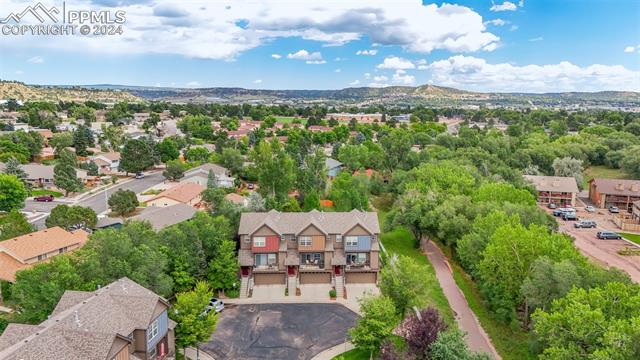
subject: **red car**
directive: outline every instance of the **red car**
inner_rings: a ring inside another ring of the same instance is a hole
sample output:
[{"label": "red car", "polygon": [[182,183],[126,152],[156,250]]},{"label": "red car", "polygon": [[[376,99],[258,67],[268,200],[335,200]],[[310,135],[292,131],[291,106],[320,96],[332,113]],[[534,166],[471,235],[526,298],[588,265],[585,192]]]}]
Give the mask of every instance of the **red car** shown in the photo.
[{"label": "red car", "polygon": [[34,198],[34,201],[41,202],[51,202],[54,200],[54,196],[52,195],[42,195],[44,196],[39,196]]}]

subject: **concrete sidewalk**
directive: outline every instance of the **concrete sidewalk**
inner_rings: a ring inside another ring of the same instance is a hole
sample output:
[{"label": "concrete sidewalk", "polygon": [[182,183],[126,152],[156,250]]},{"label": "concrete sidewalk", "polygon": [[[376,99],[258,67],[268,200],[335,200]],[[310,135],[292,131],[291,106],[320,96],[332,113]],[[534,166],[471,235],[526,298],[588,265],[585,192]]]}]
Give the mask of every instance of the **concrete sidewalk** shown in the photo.
[{"label": "concrete sidewalk", "polygon": [[438,280],[451,308],[454,312],[456,321],[461,329],[466,333],[465,339],[471,350],[483,352],[490,354],[496,359],[501,359],[483,328],[468,304],[462,292],[458,287],[454,280],[450,266],[445,256],[439,248],[432,241],[428,241],[426,245],[426,255],[433,266]]},{"label": "concrete sidewalk", "polygon": [[311,358],[311,360],[331,360],[337,356],[341,354],[351,350],[356,347],[350,342],[348,341],[344,343],[337,345],[325,350]]}]

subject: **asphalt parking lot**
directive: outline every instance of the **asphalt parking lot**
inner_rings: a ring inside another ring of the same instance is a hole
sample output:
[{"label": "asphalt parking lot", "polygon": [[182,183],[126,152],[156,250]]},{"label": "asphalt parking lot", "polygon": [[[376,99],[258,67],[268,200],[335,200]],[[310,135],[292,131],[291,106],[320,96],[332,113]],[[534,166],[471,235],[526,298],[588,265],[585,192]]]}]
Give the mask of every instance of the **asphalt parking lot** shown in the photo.
[{"label": "asphalt parking lot", "polygon": [[343,306],[336,304],[258,304],[256,305],[229,305],[220,315],[216,330],[208,342],[201,345],[200,349],[208,353],[218,360],[225,359],[289,359],[293,360],[308,359],[330,347],[343,343],[347,334],[347,330],[355,325],[357,315]]}]

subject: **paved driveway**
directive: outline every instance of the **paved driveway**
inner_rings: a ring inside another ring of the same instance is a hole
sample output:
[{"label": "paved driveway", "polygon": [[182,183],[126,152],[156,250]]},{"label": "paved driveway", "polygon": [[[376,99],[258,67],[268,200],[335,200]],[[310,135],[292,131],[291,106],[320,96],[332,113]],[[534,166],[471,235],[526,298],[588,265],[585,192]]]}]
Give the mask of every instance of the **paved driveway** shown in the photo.
[{"label": "paved driveway", "polygon": [[356,314],[341,305],[333,304],[260,304],[258,305],[230,305],[221,313],[216,329],[209,342],[202,344],[200,348],[217,359],[279,359],[288,360],[309,359],[326,349],[344,342],[347,335],[347,330],[355,325]]}]

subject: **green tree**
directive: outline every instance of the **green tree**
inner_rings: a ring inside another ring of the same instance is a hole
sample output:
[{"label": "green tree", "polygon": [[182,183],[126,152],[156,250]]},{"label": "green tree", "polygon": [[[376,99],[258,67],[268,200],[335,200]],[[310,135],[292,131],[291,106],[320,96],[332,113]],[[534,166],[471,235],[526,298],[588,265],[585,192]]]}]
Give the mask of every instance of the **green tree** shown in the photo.
[{"label": "green tree", "polygon": [[605,359],[620,360],[640,358],[640,298],[640,287],[636,284],[627,284],[612,282],[603,286],[588,290],[574,288],[564,297],[554,301],[549,311],[538,310],[533,314],[534,326],[534,333],[545,348],[540,359]]},{"label": "green tree", "polygon": [[229,290],[234,288],[238,281],[238,277],[239,265],[237,257],[235,253],[235,242],[230,240],[225,240],[220,243],[216,256],[209,262],[209,273],[208,278],[211,284],[214,289]]},{"label": "green tree", "polygon": [[163,176],[167,179],[171,181],[176,181],[183,177],[186,167],[181,161],[177,160],[173,160],[166,163],[166,168],[163,172]]},{"label": "green tree", "polygon": [[288,193],[293,187],[295,179],[294,164],[292,159],[284,150],[278,140],[268,142],[261,142],[255,147],[251,154],[251,158],[254,163],[256,168],[259,187],[258,191],[266,198],[270,198],[279,203],[286,200]]},{"label": "green tree", "polygon": [[80,119],[84,120],[85,124],[88,124],[96,121],[95,109],[85,105],[81,105],[75,106],[71,109],[71,117],[80,120]]},{"label": "green tree", "polygon": [[157,160],[155,150],[155,145],[153,145],[152,141],[141,139],[131,139],[126,142],[122,151],[120,160],[119,169],[128,173],[135,173],[144,171],[154,166]]},{"label": "green tree", "polygon": [[173,139],[169,138],[165,138],[156,145],[157,151],[160,157],[160,162],[166,163],[171,160],[175,160],[179,158],[180,152],[176,143]]},{"label": "green tree", "polygon": [[14,157],[10,157],[4,165],[3,173],[16,176],[24,185],[27,190],[31,187],[27,181],[27,174],[23,169],[20,162]]},{"label": "green tree", "polygon": [[491,182],[482,184],[474,193],[472,198],[474,202],[495,202],[501,205],[507,202],[517,204],[532,205],[536,205],[536,199],[530,192],[525,189],[518,189],[511,184],[503,182],[501,183],[495,183]]},{"label": "green tree", "polygon": [[381,272],[379,285],[382,293],[390,298],[394,303],[397,313],[404,317],[405,312],[414,306],[422,307],[427,296],[427,284],[428,280],[418,264],[412,258],[405,256],[392,256],[389,261],[389,266],[384,267]]},{"label": "green tree", "polygon": [[45,263],[38,264],[31,268],[20,271],[16,274],[16,280],[12,288],[12,298],[19,306],[21,310],[18,316],[19,320],[30,323],[38,323],[46,319],[52,312],[65,290],[81,290],[83,286],[83,280],[76,270],[73,262],[71,258],[67,256],[58,256]]},{"label": "green tree", "polygon": [[552,165],[554,172],[554,176],[569,177],[574,177],[578,185],[578,187],[582,188],[583,180],[583,164],[582,160],[580,160],[570,157],[566,157],[562,158],[557,158],[553,161]]},{"label": "green tree", "polygon": [[75,149],[76,154],[80,156],[87,156],[88,152],[87,148],[95,146],[93,134],[91,130],[87,126],[81,125],[73,132],[73,145]]},{"label": "green tree", "polygon": [[70,206],[62,204],[52,209],[50,214],[45,221],[45,223],[48,228],[58,226],[63,228],[66,230],[73,230],[78,228],[93,229],[97,222],[97,217],[95,211],[91,208],[80,206]]},{"label": "green tree", "polygon": [[21,209],[24,205],[24,201],[28,194],[27,190],[19,178],[14,175],[0,173],[0,211],[8,211]]},{"label": "green tree", "polygon": [[76,164],[75,154],[67,150],[60,151],[60,153],[58,161],[54,167],[54,184],[59,188],[64,190],[67,197],[70,192],[80,191],[83,187],[82,180],[78,178],[77,173],[75,168]]},{"label": "green tree", "polygon": [[179,349],[193,346],[197,346],[201,343],[208,340],[215,329],[218,318],[214,310],[203,314],[213,294],[211,290],[205,282],[198,282],[193,290],[177,294],[175,303],[169,314],[172,319],[178,323],[175,329],[176,345]]},{"label": "green tree", "polygon": [[485,353],[477,353],[470,350],[464,338],[464,334],[458,328],[452,328],[450,329],[439,333],[436,341],[432,343],[429,349],[429,359],[434,360],[489,360],[493,358]]},{"label": "green tree", "polygon": [[386,339],[391,337],[393,330],[399,321],[393,301],[387,296],[382,295],[377,297],[366,296],[360,300],[361,317],[357,319],[356,326],[348,331],[353,343],[359,348],[369,352],[372,356],[380,348],[380,344]]},{"label": "green tree", "polygon": [[134,211],[139,204],[139,202],[136,195],[134,191],[128,190],[119,189],[108,198],[108,204],[114,213],[121,215],[125,215],[130,213]]},{"label": "green tree", "polygon": [[368,179],[365,175],[353,176],[347,172],[341,172],[332,182],[328,197],[330,199],[334,202],[334,207],[336,211],[350,211],[354,209],[364,210],[368,209],[368,198],[369,194]]},{"label": "green tree", "polygon": [[208,150],[204,147],[191,147],[185,151],[185,158],[187,161],[194,162],[198,162],[202,163],[207,162],[210,154]]},{"label": "green tree", "polygon": [[303,197],[312,192],[319,194],[324,193],[326,185],[327,174],[326,157],[321,149],[317,149],[314,153],[306,155],[303,159],[302,165],[297,172],[297,181],[298,189]]},{"label": "green tree", "polygon": [[15,209],[8,212],[0,214],[0,241],[13,238],[22,235],[32,232],[34,229],[32,225],[28,222],[26,218],[21,212]]},{"label": "green tree", "polygon": [[625,153],[621,160],[620,164],[621,168],[628,172],[630,174],[637,178],[640,178],[640,154],[640,145],[636,146],[632,146],[625,150]]},{"label": "green tree", "polygon": [[243,167],[244,162],[244,158],[240,150],[232,148],[224,148],[221,154],[220,153],[219,163],[226,168],[233,174],[239,174]]}]

